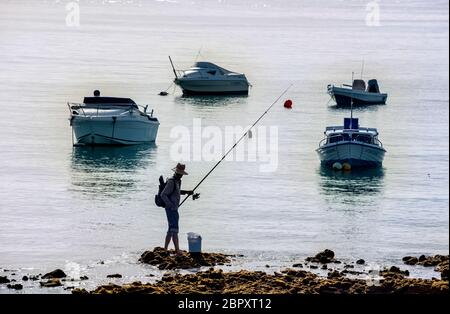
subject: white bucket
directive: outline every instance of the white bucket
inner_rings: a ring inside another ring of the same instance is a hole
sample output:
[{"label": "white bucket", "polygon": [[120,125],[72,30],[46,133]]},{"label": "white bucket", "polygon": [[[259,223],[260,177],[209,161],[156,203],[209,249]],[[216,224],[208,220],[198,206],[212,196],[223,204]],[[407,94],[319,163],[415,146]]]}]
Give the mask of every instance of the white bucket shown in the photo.
[{"label": "white bucket", "polygon": [[188,233],[188,238],[189,252],[192,253],[201,253],[201,244],[202,238],[199,234],[193,233]]}]

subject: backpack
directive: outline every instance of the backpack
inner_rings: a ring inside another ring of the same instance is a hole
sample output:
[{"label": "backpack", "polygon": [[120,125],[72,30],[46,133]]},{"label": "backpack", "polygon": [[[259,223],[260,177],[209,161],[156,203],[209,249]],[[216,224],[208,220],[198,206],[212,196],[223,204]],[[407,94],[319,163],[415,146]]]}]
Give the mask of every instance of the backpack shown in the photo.
[{"label": "backpack", "polygon": [[155,195],[155,204],[159,207],[165,208],[167,206],[161,197],[161,194],[165,187],[167,183],[167,181],[164,181],[164,180],[163,176],[160,176],[159,179],[159,184],[158,193],[159,194]]}]

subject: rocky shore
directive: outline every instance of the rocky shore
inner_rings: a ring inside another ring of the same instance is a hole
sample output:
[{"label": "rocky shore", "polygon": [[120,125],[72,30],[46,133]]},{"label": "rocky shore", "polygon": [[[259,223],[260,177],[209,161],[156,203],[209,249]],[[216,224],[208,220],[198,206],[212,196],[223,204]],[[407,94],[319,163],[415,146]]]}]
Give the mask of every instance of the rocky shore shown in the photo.
[{"label": "rocky shore", "polygon": [[[306,270],[293,269],[289,268],[278,273],[270,274],[259,271],[224,272],[223,270],[211,268],[206,271],[183,275],[171,272],[166,273],[161,280],[155,283],[147,283],[135,282],[121,286],[113,284],[103,285],[90,292],[83,289],[73,289],[73,294],[210,294],[441,294],[448,293],[449,288],[448,275],[448,256],[439,256],[418,258],[416,263],[428,267],[435,266],[436,270],[441,272],[441,279],[418,279],[408,278],[409,272],[394,266],[383,270],[378,274],[379,278],[368,275],[367,279],[348,278],[349,274],[364,274],[360,272],[354,272],[350,270],[355,265],[345,265],[343,271],[333,270],[328,264],[342,264],[331,250],[326,250],[304,260],[311,269],[318,268],[329,270],[327,277],[323,277]],[[230,255],[211,253],[205,253],[194,255],[184,252],[180,255],[176,255],[172,252],[157,247],[154,251],[145,252],[138,261],[155,266],[163,270],[190,269],[205,266],[223,265],[230,262]],[[357,260],[356,265],[364,265],[365,260]],[[292,266],[300,269],[304,264],[297,263]],[[413,263],[406,256],[404,262]]]},{"label": "rocky shore", "polygon": [[156,266],[161,270],[188,269],[198,268],[208,266],[224,265],[231,262],[231,255],[227,255],[216,253],[209,253],[191,254],[185,251],[183,251],[178,255],[173,251],[158,247],[151,251],[147,251],[142,254],[138,262],[140,262],[151,265]]}]

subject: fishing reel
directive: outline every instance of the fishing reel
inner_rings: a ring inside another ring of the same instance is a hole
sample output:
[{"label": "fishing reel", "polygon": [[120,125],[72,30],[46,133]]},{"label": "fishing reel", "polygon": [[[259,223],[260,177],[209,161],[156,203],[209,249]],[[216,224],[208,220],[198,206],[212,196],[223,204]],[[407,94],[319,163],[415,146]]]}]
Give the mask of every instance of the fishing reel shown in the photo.
[{"label": "fishing reel", "polygon": [[200,193],[196,193],[192,195],[192,198],[194,201],[200,198]]}]

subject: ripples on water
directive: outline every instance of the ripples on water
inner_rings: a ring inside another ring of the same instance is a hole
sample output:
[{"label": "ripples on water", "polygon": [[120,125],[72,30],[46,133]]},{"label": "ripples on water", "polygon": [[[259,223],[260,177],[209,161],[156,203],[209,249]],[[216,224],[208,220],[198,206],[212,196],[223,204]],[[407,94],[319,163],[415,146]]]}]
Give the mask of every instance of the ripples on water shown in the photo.
[{"label": "ripples on water", "polygon": [[[149,269],[134,264],[141,251],[161,244],[166,230],[165,213],[152,203],[160,175],[169,176],[176,162],[170,159],[171,131],[173,126],[192,127],[194,118],[200,118],[204,126],[246,126],[252,123],[291,82],[296,83],[286,97],[294,100],[294,108],[289,112],[277,104],[261,124],[279,128],[278,170],[269,174],[259,172],[259,164],[247,162],[224,162],[200,188],[201,200],[188,202],[181,211],[182,246],[187,247],[185,233],[192,231],[202,234],[204,250],[244,253],[251,267],[257,268],[268,260],[275,265],[287,265],[325,248],[334,249],[338,257],[352,261],[360,257],[375,263],[395,264],[405,255],[448,253],[448,1],[414,1],[382,2],[382,27],[369,28],[364,25],[366,1],[229,1],[135,2],[127,4],[103,2],[81,2],[81,28],[68,28],[64,23],[65,9],[61,2],[0,1],[0,82],[0,105],[4,110],[0,120],[0,209],[0,267],[16,268],[25,267],[41,273],[73,262],[93,271],[88,276],[99,280],[109,271],[145,277]],[[348,83],[352,71],[359,71],[363,57],[366,65],[366,79],[377,78],[382,91],[389,92],[388,105],[354,109],[362,126],[377,127],[387,152],[382,170],[335,172],[321,167],[315,151],[327,125],[341,124],[348,111],[333,107],[326,93],[326,85]],[[103,95],[130,97],[140,104],[150,104],[161,123],[156,146],[72,148],[66,101],[79,101],[95,89],[100,89]],[[178,69],[190,67],[202,46],[201,57],[246,74],[253,86],[248,97],[182,97],[179,90],[165,98],[157,96],[174,78],[166,55],[171,55]],[[185,188],[193,187],[214,163],[187,161],[189,175],[182,181]],[[96,266],[100,260],[105,260],[105,266]]]},{"label": "ripples on water", "polygon": [[144,169],[151,166],[152,155],[156,153],[156,145],[138,145],[140,146],[120,147],[74,147],[72,154],[71,165],[71,183],[73,187],[71,190],[76,193],[80,193],[88,197],[100,197],[104,198],[115,197],[140,189],[135,177],[139,169]]}]

